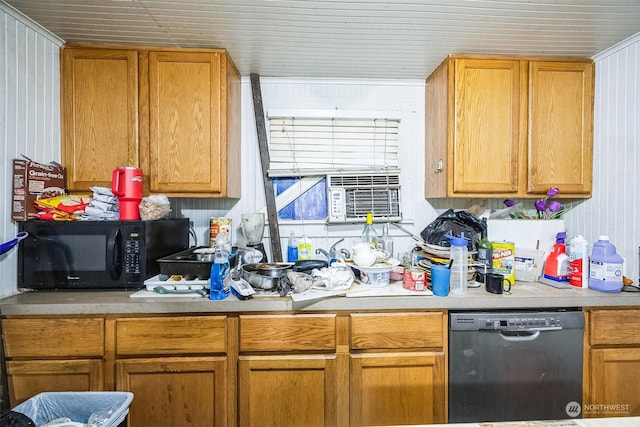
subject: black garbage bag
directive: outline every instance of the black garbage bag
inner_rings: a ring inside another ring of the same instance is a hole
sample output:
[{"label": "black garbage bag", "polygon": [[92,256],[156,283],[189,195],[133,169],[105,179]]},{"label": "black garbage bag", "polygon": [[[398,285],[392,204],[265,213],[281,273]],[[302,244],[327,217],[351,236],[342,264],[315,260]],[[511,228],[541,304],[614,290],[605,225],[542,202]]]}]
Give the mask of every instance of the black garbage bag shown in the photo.
[{"label": "black garbage bag", "polygon": [[427,243],[445,247],[450,247],[450,240],[444,235],[453,235],[459,237],[463,231],[465,236],[468,240],[468,250],[475,250],[480,239],[484,226],[480,219],[467,211],[463,210],[454,211],[453,209],[449,209],[440,215],[423,230],[420,234],[423,240]]},{"label": "black garbage bag", "polygon": [[10,410],[10,411],[0,413],[0,426],[5,427],[36,427],[35,423],[30,418],[25,415],[21,413]]}]

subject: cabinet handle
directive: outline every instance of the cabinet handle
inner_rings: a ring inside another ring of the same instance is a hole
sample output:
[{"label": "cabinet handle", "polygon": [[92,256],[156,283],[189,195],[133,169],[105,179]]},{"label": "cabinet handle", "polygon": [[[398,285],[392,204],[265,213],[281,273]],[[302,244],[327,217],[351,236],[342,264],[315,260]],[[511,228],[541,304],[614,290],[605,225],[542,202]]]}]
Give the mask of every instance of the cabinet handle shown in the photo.
[{"label": "cabinet handle", "polygon": [[437,162],[435,170],[435,174],[442,173],[443,171],[443,160],[441,159]]}]

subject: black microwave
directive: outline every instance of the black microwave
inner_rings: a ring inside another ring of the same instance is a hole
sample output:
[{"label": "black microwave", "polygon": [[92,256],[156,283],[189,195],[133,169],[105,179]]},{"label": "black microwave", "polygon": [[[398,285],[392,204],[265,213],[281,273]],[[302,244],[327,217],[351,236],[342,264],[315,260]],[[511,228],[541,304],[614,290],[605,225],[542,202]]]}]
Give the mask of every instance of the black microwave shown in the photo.
[{"label": "black microwave", "polygon": [[18,288],[27,289],[137,289],[142,287],[145,280],[159,273],[158,259],[187,249],[189,245],[189,218],[184,218],[143,221],[46,221],[34,220],[19,223],[19,231],[25,231],[29,234],[20,244],[18,250]]}]

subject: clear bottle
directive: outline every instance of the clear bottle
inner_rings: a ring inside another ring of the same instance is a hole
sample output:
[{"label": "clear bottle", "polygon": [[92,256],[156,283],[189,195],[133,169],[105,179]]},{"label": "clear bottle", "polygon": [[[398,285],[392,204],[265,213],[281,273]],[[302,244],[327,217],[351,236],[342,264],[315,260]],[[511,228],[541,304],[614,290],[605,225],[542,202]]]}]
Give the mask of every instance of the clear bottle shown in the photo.
[{"label": "clear bottle", "polygon": [[294,231],[291,231],[288,242],[287,253],[287,261],[290,262],[294,262],[298,260],[298,243]]},{"label": "clear bottle", "polygon": [[466,295],[468,286],[467,276],[468,274],[468,252],[467,241],[462,232],[460,237],[453,236],[449,236],[451,242],[450,251],[450,258],[452,262],[450,280],[450,292],[459,295]]},{"label": "clear bottle", "polygon": [[386,224],[383,224],[383,231],[382,235],[380,239],[382,245],[382,249],[389,252],[389,253],[392,257],[394,253],[393,250],[393,244],[394,244],[393,240],[389,234],[388,231],[389,226],[388,223],[384,223]]},{"label": "clear bottle", "polygon": [[225,247],[217,244],[216,248],[214,262],[211,267],[210,282],[210,291],[209,300],[222,300],[229,296],[230,290],[230,266],[227,252]]},{"label": "clear bottle", "polygon": [[481,234],[481,238],[477,245],[478,251],[478,261],[486,266],[487,270],[492,269],[492,262],[493,246],[491,242],[488,237],[486,219],[484,218],[482,219],[483,227]]},{"label": "clear bottle", "polygon": [[376,248],[379,240],[378,235],[373,226],[373,213],[368,213],[366,218],[366,222],[363,230],[361,234],[361,241],[368,243],[374,248]]}]

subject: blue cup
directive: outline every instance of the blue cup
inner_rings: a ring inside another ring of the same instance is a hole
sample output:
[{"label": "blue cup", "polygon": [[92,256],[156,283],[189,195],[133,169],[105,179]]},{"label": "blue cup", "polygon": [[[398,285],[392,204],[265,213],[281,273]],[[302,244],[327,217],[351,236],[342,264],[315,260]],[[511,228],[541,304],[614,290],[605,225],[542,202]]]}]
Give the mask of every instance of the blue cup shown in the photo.
[{"label": "blue cup", "polygon": [[450,269],[446,266],[436,265],[432,265],[430,269],[431,270],[432,290],[433,294],[437,296],[447,296],[449,292],[450,274]]}]

